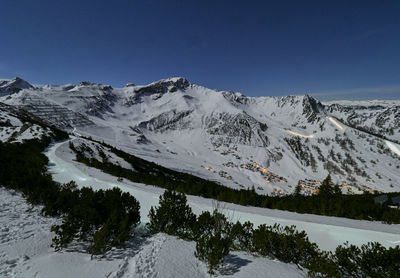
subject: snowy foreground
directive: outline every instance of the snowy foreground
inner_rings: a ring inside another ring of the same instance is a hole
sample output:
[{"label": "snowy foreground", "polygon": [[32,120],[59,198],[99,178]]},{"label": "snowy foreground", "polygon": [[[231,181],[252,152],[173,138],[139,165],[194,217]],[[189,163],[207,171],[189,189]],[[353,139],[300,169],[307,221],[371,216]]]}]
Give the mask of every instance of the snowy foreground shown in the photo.
[{"label": "snowy foreground", "polygon": [[[0,277],[37,277],[44,278],[67,277],[91,277],[95,278],[102,277],[136,277],[208,277],[207,268],[194,257],[195,242],[188,242],[163,234],[159,234],[149,238],[137,237],[128,243],[128,248],[121,250],[115,249],[106,254],[104,258],[91,258],[89,254],[81,252],[82,246],[75,246],[61,252],[55,252],[50,246],[53,235],[50,231],[50,227],[58,220],[40,216],[40,207],[31,208],[19,194],[0,188]],[[227,262],[220,272],[220,276],[237,277],[306,277],[306,272],[299,269],[294,264],[287,264],[264,258],[256,257],[240,252],[232,252],[227,258]]]},{"label": "snowy foreground", "polygon": [[[386,247],[393,246],[395,242],[400,240],[400,225],[389,225],[376,222],[355,220],[336,217],[331,217],[307,214],[301,214],[285,211],[243,206],[226,203],[220,203],[219,206],[223,208],[225,214],[233,221],[250,221],[257,226],[265,223],[272,226],[275,222],[284,225],[294,225],[300,230],[305,230],[309,236],[310,240],[317,243],[320,248],[324,250],[333,250],[339,245],[347,241],[353,244],[358,245],[373,241],[377,241]],[[130,192],[140,202],[141,208],[141,218],[142,222],[149,222],[147,217],[150,207],[158,204],[159,195],[163,193],[163,189],[127,181],[117,182],[116,177],[104,173],[97,169],[91,168],[75,161],[75,154],[68,148],[68,142],[54,144],[46,153],[49,158],[51,166],[50,169],[54,180],[63,183],[70,181],[72,179],[76,181],[79,186],[90,186],[96,189],[118,187],[124,191]],[[194,212],[198,214],[206,210],[212,211],[217,205],[214,200],[193,196],[188,196],[188,201]]]},{"label": "snowy foreground", "polygon": [[[0,277],[167,277],[208,277],[206,267],[194,257],[195,244],[162,234],[148,238],[136,237],[128,243],[128,248],[121,250],[115,249],[106,254],[104,258],[91,258],[89,254],[82,252],[83,246],[77,245],[57,253],[50,247],[52,235],[49,228],[59,220],[40,216],[40,208],[29,206],[19,194],[0,188]],[[358,245],[371,241],[377,241],[387,247],[395,245],[400,239],[400,225],[387,225],[379,222],[359,221],[334,217],[298,214],[289,212],[221,203],[220,205],[231,220],[250,221],[257,225],[264,223],[271,224],[277,222],[284,225],[296,225],[298,229],[305,230],[312,241],[317,243],[321,249],[332,250],[338,245],[346,241]],[[147,222],[148,209],[158,203],[158,198],[163,189],[125,181],[117,182],[115,177],[73,161],[75,155],[68,149],[68,141],[52,145],[46,153],[50,161],[50,171],[57,182],[65,182],[73,179],[81,186],[91,186],[95,189],[117,187],[129,192],[138,199],[141,205],[141,215],[142,223]],[[237,277],[305,277],[307,272],[292,264],[286,264],[265,258],[252,256],[243,252],[233,252],[227,257],[225,266],[221,270],[218,276]],[[211,210],[218,205],[211,200],[188,195],[188,201],[196,214],[204,210]]]}]

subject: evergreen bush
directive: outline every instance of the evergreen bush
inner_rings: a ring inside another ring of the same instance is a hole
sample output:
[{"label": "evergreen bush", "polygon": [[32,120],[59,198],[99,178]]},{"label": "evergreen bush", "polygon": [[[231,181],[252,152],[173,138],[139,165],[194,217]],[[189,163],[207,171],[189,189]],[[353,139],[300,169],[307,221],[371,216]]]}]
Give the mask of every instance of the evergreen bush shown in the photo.
[{"label": "evergreen bush", "polygon": [[171,235],[175,235],[184,238],[188,238],[192,236],[192,231],[194,224],[196,221],[196,217],[187,203],[186,196],[182,193],[170,190],[166,190],[159,198],[159,207],[151,207],[149,214],[150,221],[148,224],[149,231],[152,233],[163,232]]}]

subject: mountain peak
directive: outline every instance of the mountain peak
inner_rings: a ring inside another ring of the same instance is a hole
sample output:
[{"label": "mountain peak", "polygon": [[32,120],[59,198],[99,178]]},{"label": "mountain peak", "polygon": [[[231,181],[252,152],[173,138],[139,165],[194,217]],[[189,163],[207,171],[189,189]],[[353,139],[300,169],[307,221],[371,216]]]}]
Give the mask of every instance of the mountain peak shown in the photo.
[{"label": "mountain peak", "polygon": [[182,77],[169,77],[171,78],[162,79],[156,82],[175,82],[173,83],[178,82],[189,82],[186,78]]},{"label": "mountain peak", "polygon": [[141,93],[143,92],[154,93],[158,93],[163,94],[169,92],[173,93],[179,90],[183,91],[188,88],[191,84],[188,80],[182,77],[174,77],[172,78],[162,79],[158,81],[151,83],[148,85],[144,86],[137,91],[137,92]]},{"label": "mountain peak", "polygon": [[185,78],[183,77],[170,77],[172,78],[162,79],[160,80],[152,83],[149,85],[156,84],[165,84],[168,86],[174,85],[175,86],[179,89],[185,90],[191,83]]},{"label": "mountain peak", "polygon": [[14,79],[0,79],[0,96],[3,95],[5,95],[17,92],[23,89],[35,88],[31,85],[31,84],[19,77],[15,77]]},{"label": "mountain peak", "polygon": [[316,113],[320,113],[325,111],[325,107],[324,106],[321,102],[311,96],[307,94],[305,94],[303,98],[303,104],[305,107],[309,107],[312,111]]}]

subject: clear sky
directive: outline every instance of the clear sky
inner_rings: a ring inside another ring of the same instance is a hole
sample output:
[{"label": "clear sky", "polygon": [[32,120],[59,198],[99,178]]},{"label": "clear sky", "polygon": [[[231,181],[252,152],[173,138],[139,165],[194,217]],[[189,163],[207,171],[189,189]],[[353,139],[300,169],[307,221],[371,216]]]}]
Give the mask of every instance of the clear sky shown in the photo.
[{"label": "clear sky", "polygon": [[85,80],[121,87],[127,83],[144,84],[160,79],[175,76],[183,76],[193,83],[211,88],[238,91],[250,96],[300,94],[309,93],[321,99],[376,98],[400,99],[400,1],[373,0],[297,1],[230,1],[214,0],[185,1],[83,0],[0,0],[0,78],[9,78],[19,76],[34,84],[55,84],[76,83]]}]

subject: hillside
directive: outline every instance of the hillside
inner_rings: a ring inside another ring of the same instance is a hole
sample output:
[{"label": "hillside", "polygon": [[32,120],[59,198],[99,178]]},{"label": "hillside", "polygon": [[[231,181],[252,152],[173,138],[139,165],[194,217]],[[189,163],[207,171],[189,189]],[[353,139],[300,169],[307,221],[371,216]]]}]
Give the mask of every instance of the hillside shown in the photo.
[{"label": "hillside", "polygon": [[[278,195],[292,193],[299,180],[302,185],[304,194],[313,194],[321,181],[330,173],[334,182],[341,184],[343,193],[357,193],[377,191],[400,191],[399,168],[400,162],[398,152],[399,146],[380,137],[396,140],[398,136],[398,110],[395,102],[377,110],[375,106],[354,109],[338,104],[325,105],[310,96],[264,97],[255,98],[228,91],[218,91],[192,84],[184,78],[169,78],[142,86],[130,84],[123,88],[116,88],[106,85],[82,82],[78,85],[40,86],[29,88],[1,97],[0,102],[25,109],[48,123],[70,131],[102,141],[145,159],[153,161],[166,167],[188,172],[204,178],[213,180],[236,189],[254,187],[258,193]],[[377,127],[371,132],[364,127]]]}]

